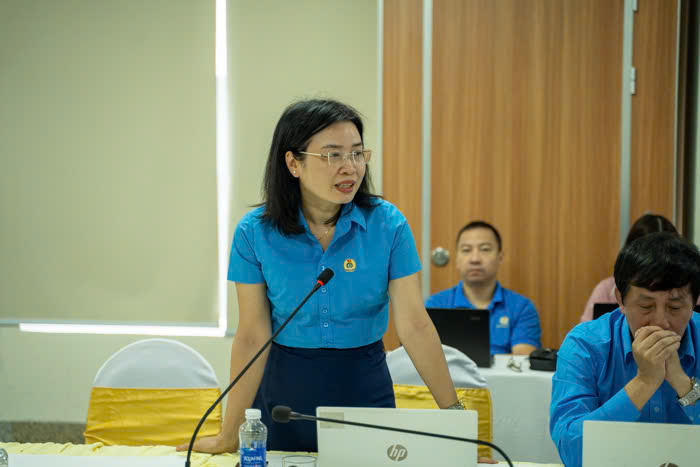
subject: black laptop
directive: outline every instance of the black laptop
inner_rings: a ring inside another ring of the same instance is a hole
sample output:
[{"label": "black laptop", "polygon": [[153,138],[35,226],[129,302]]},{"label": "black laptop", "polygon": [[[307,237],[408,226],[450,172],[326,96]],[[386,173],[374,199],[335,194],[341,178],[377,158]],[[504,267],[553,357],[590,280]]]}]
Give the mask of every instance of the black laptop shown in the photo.
[{"label": "black laptop", "polygon": [[595,303],[593,307],[593,319],[597,319],[605,314],[613,311],[620,306],[616,303]]},{"label": "black laptop", "polygon": [[427,308],[428,313],[436,328],[442,344],[455,348],[468,356],[480,367],[491,367],[492,359],[490,352],[490,341],[489,310],[458,308],[445,309],[441,308]]}]

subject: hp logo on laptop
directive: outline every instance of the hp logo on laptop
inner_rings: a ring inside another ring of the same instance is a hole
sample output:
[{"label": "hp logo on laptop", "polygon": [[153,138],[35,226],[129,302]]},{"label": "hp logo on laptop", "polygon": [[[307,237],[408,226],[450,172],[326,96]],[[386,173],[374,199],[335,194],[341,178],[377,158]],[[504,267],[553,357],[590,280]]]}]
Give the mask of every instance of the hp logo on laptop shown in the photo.
[{"label": "hp logo on laptop", "polygon": [[387,450],[387,455],[391,460],[396,461],[401,461],[407,458],[408,453],[407,449],[403,446],[399,444],[389,446]]}]

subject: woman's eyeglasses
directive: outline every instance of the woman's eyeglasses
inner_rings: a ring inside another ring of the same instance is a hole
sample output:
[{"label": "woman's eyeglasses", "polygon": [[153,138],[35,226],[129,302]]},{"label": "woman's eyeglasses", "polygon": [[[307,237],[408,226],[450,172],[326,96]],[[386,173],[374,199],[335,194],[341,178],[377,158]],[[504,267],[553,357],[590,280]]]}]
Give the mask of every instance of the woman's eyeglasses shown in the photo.
[{"label": "woman's eyeglasses", "polygon": [[329,166],[335,167],[339,167],[345,164],[346,160],[350,160],[353,166],[362,166],[368,163],[371,158],[372,151],[367,149],[362,150],[358,150],[343,154],[342,152],[333,151],[325,153],[321,153],[299,152],[299,154],[318,157],[326,160]]}]

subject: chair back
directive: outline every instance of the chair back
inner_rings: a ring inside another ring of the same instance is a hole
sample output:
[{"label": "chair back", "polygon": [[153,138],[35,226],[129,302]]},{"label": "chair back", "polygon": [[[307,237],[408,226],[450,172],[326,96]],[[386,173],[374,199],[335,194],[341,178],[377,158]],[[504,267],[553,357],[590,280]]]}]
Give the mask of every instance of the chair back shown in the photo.
[{"label": "chair back", "polygon": [[[91,393],[85,432],[85,443],[101,442],[106,445],[177,445],[189,440],[200,418],[221,393],[216,375],[210,364],[196,351],[183,343],[170,339],[155,338],[137,341],[119,350],[106,361],[97,372]],[[200,431],[200,436],[217,435],[221,427],[221,409],[220,404],[210,415]]]},{"label": "chair back", "polygon": [[[486,379],[484,378],[476,364],[466,355],[460,351],[450,346],[442,345],[449,371],[455,387],[466,388],[483,388],[487,387]],[[417,371],[404,347],[400,347],[387,354],[386,359],[387,363],[393,382],[397,384],[420,385],[426,385]]]},{"label": "chair back", "polygon": [[137,341],[125,346],[114,354],[101,366],[94,379],[93,386],[119,388],[210,388],[219,387],[215,371],[202,355],[188,345],[172,339],[158,338],[151,338]]}]

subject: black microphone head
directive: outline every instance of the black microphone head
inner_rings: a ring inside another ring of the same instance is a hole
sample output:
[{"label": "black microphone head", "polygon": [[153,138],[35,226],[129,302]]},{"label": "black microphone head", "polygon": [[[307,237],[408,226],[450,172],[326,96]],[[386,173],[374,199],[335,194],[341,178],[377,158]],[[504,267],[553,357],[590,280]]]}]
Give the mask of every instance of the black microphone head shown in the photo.
[{"label": "black microphone head", "polygon": [[323,285],[325,286],[331,279],[334,275],[334,273],[332,269],[328,268],[325,268],[318,277],[317,280],[319,282]]},{"label": "black microphone head", "polygon": [[290,421],[290,416],[292,412],[291,407],[280,405],[276,405],[272,410],[271,414],[272,418],[275,422],[282,423],[286,423]]}]

